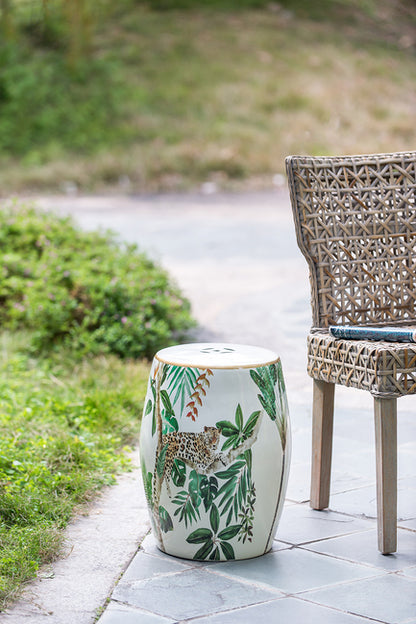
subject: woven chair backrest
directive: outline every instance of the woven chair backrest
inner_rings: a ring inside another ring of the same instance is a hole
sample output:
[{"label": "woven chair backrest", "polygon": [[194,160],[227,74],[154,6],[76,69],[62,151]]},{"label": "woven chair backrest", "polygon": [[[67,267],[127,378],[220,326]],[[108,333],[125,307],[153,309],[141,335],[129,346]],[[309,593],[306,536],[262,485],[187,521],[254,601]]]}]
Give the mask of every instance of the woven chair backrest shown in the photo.
[{"label": "woven chair backrest", "polygon": [[416,152],[338,157],[313,157],[291,156],[286,159],[286,164],[298,244],[309,264],[312,293],[313,326],[326,327],[332,324],[344,324],[391,325],[410,324],[416,320],[416,206],[415,201],[416,179]]}]

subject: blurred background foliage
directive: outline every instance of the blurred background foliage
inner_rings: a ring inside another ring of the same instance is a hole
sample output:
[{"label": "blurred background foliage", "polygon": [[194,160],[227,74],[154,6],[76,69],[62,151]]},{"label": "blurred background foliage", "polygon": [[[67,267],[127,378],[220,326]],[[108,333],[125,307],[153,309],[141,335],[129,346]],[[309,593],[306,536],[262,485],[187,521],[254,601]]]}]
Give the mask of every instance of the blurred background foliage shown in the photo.
[{"label": "blurred background foliage", "polygon": [[0,193],[113,189],[125,191],[181,190],[207,182],[230,188],[269,186],[282,173],[284,156],[290,153],[322,154],[406,150],[415,145],[416,7],[414,0],[283,0],[276,2],[258,0],[89,0],[0,0]]}]

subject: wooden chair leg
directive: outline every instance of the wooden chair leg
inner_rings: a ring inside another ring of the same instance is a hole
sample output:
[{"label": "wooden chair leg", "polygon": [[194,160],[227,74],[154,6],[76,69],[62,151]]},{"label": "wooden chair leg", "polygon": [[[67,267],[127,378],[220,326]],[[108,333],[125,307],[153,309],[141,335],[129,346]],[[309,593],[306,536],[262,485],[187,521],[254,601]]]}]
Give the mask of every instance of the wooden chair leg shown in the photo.
[{"label": "wooden chair leg", "polygon": [[376,462],[377,496],[378,538],[378,546],[381,553],[386,554],[395,552],[397,548],[397,399],[386,399],[374,398]]},{"label": "wooden chair leg", "polygon": [[335,384],[314,380],[313,383],[313,417],[312,440],[312,466],[310,507],[320,510],[328,507],[329,502],[332,448],[333,420],[334,396]]}]

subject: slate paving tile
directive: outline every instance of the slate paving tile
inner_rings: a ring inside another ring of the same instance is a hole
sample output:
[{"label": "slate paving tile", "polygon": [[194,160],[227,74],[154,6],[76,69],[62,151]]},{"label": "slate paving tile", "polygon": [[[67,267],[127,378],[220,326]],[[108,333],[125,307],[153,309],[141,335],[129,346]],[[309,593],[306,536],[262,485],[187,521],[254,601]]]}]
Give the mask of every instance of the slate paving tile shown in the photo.
[{"label": "slate paving tile", "polygon": [[292,546],[291,545],[280,541],[275,539],[273,542],[272,549],[270,549],[274,552],[280,551],[292,548]]},{"label": "slate paving tile", "polygon": [[204,569],[189,569],[184,572],[155,577],[141,581],[126,583],[119,583],[113,593],[113,599],[126,604],[167,617],[179,620],[200,616],[258,603],[273,599],[282,593],[245,583],[240,580],[217,574]]},{"label": "slate paving tile", "polygon": [[286,593],[296,593],[333,584],[381,574],[383,573],[376,569],[351,563],[300,549],[291,549],[278,552],[273,552],[258,558],[244,561],[232,561],[213,564],[210,569],[233,578],[238,578],[257,583],[261,583],[265,586],[278,589]]},{"label": "slate paving tile", "polygon": [[362,616],[379,620],[388,624],[408,624],[416,616],[416,580],[397,574],[390,573],[379,577],[346,583],[323,589],[302,594],[302,597],[311,601]]},{"label": "slate paving tile", "polygon": [[359,519],[336,513],[327,510],[321,511],[317,511],[310,508],[308,503],[300,505],[295,505],[285,508],[284,513],[281,518],[276,537],[280,541],[287,542],[291,544],[302,544],[321,539],[343,535],[373,527],[373,524],[364,519]]},{"label": "slate paving tile", "polygon": [[399,520],[398,522],[398,526],[404,528],[404,529],[408,529],[412,531],[416,531],[416,517],[413,518],[408,520]]},{"label": "slate paving tile", "polygon": [[276,622],[299,624],[303,622],[310,624],[369,624],[368,618],[366,619],[321,606],[291,597],[285,597],[271,602],[266,603],[215,615],[211,615],[197,620],[197,624],[254,624],[268,624]]},{"label": "slate paving tile", "polygon": [[171,618],[167,618],[130,607],[113,602],[111,602],[99,620],[99,624],[174,624],[175,620]]},{"label": "slate paving tile", "polygon": [[162,557],[151,555],[144,552],[139,552],[135,556],[124,574],[121,583],[146,579],[158,575],[182,571],[189,568],[187,566],[172,558]]},{"label": "slate paving tile", "polygon": [[[415,470],[413,475],[412,476],[408,476],[404,478],[399,479],[398,485],[404,488],[411,489],[415,492],[416,492],[416,458],[414,462],[415,466]],[[416,447],[415,445],[415,449],[416,451]]]},{"label": "slate paving tile", "polygon": [[[374,434],[373,415],[372,410],[368,412],[362,408],[355,410],[349,410],[345,408],[345,403],[335,406],[334,413],[335,417],[334,424],[334,450],[341,450],[339,445],[346,449],[353,447],[354,451],[360,451],[366,447],[370,448],[374,448]],[[360,418],[360,427],[356,427],[357,418]],[[350,444],[354,441],[354,445]]]},{"label": "slate paving tile", "polygon": [[404,574],[405,576],[409,576],[413,578],[416,578],[416,566],[413,567],[409,568],[407,568],[404,572]]},{"label": "slate paving tile", "polygon": [[294,465],[298,463],[310,463],[311,451],[311,429],[303,429],[295,433],[296,435],[292,432],[292,455],[291,464]]},{"label": "slate paving tile", "polygon": [[[340,444],[340,452],[334,451],[331,474],[331,495],[374,484],[375,482],[375,462],[374,458],[369,457],[369,449],[365,447],[364,449],[358,452],[354,444],[354,452],[344,450],[345,440],[342,440]],[[310,497],[310,462],[306,463],[307,462],[292,462],[291,465],[287,493],[287,498],[300,502],[308,501]],[[352,442],[348,441],[350,448]]]},{"label": "slate paving tile", "polygon": [[140,550],[145,552],[145,553],[163,557],[163,558],[167,558],[167,555],[158,549],[156,545],[156,541],[151,531],[144,539],[141,544]]},{"label": "slate paving tile", "polygon": [[[416,442],[411,445],[405,445],[398,450],[398,473],[399,479],[403,479],[410,478],[414,479],[416,474]],[[415,485],[414,483],[410,486],[415,490]]]},{"label": "slate paving tile", "polygon": [[[290,411],[291,419],[291,425],[292,433],[295,437],[299,431],[307,431],[311,432],[312,416],[310,406],[310,402],[305,392],[301,392],[296,395],[291,394],[291,395],[288,399],[289,403],[289,407],[293,407]],[[306,373],[305,377],[306,370],[301,371],[296,371],[297,375],[300,373],[304,382],[309,383],[309,379]],[[306,330],[308,332],[308,326]]]},{"label": "slate paving tile", "polygon": [[161,551],[156,545],[156,541],[152,533],[149,533],[143,541],[140,547],[140,551],[166,561],[179,563],[183,566],[190,568],[199,567],[204,564],[203,562],[195,561],[174,556],[168,554]]},{"label": "slate paving tile", "polygon": [[359,466],[355,466],[353,471],[344,465],[339,464],[334,466],[331,472],[331,496],[335,494],[344,492],[371,485],[374,483],[375,474],[364,470],[360,471]]},{"label": "slate paving tile", "polygon": [[309,476],[310,472],[310,463],[292,463],[291,464],[287,489],[286,496],[289,500],[295,501],[301,503],[309,500],[310,492]]},{"label": "slate paving tile", "polygon": [[416,533],[398,529],[398,552],[388,555],[383,555],[378,551],[377,542],[377,529],[367,531],[346,536],[325,540],[304,546],[303,548],[313,551],[341,558],[363,564],[368,564],[387,571],[399,571],[416,565]]},{"label": "slate paving tile", "polygon": [[[355,489],[353,492],[349,491],[342,493],[332,495],[330,499],[330,509],[334,511],[354,515],[364,515],[369,518],[376,518],[376,487],[374,485]],[[411,519],[415,517],[416,513],[416,496],[409,496],[409,491],[399,480],[398,483],[398,521]],[[413,494],[416,491],[410,490]]]},{"label": "slate paving tile", "polygon": [[[351,477],[351,486],[355,486],[353,479],[354,476],[360,477],[363,482],[363,486],[375,483],[376,477],[375,446],[373,441],[371,447],[364,445],[361,449],[357,449],[355,441],[352,445],[350,440],[335,438],[334,442],[332,470],[346,471]],[[354,423],[357,428],[356,420]]]}]

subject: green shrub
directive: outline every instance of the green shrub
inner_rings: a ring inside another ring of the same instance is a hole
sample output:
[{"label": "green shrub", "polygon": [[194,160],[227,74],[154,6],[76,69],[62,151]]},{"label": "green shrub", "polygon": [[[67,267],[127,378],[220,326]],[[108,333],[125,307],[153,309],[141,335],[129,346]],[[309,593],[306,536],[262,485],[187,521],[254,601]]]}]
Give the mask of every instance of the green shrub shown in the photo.
[{"label": "green shrub", "polygon": [[28,207],[14,207],[0,211],[0,263],[2,274],[0,282],[0,321],[3,327],[13,329],[24,328],[33,330],[31,345],[38,352],[63,343],[83,353],[112,352],[122,357],[151,358],[158,349],[179,339],[192,324],[189,303],[172,283],[167,274],[153,263],[133,245],[120,245],[112,234],[96,232],[86,233],[77,228],[69,218],[63,218]]}]

